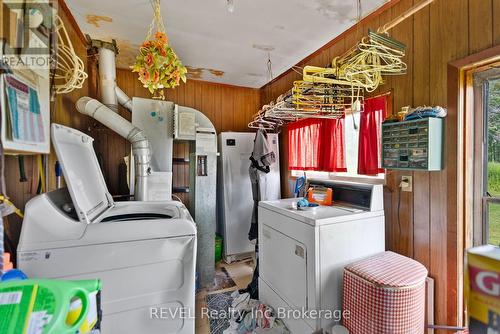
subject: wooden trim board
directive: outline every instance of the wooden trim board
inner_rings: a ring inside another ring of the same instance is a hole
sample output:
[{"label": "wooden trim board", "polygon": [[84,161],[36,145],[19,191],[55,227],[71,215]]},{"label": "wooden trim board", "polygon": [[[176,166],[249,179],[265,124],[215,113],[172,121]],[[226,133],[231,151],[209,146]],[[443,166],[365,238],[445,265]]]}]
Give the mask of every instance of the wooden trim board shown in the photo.
[{"label": "wooden trim board", "polygon": [[465,325],[464,312],[465,308],[463,291],[464,287],[464,267],[465,249],[473,243],[468,239],[472,237],[471,229],[474,207],[472,184],[473,180],[473,164],[471,155],[474,148],[474,105],[470,100],[471,96],[470,89],[471,79],[470,74],[476,69],[500,60],[500,45],[449,63],[447,73],[448,91],[447,89],[448,113],[454,115],[456,124],[453,128],[457,129],[455,134],[457,143],[453,152],[447,156],[447,165],[455,166],[454,173],[448,173],[448,194],[456,192],[457,196],[449,196],[447,200],[447,222],[448,238],[447,242],[448,258],[452,264],[456,262],[456,266],[448,266],[448,279],[457,282],[457,289],[452,292],[456,297],[456,307],[459,324]]}]

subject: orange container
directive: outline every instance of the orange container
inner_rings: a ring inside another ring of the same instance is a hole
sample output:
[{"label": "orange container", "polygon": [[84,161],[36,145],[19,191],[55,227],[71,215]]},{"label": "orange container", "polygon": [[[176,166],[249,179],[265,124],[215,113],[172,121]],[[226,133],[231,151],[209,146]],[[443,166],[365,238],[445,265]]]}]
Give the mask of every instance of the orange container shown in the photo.
[{"label": "orange container", "polygon": [[307,198],[310,203],[316,203],[321,205],[330,206],[332,205],[333,199],[333,190],[330,188],[318,187],[314,188],[312,187],[308,189],[308,194]]}]

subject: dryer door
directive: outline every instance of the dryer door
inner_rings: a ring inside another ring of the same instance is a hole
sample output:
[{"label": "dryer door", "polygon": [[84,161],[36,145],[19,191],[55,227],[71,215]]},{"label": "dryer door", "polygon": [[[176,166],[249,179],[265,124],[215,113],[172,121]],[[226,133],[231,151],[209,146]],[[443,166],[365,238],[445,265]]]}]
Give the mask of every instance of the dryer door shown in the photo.
[{"label": "dryer door", "polygon": [[266,225],[261,225],[262,231],[261,238],[259,241],[259,253],[260,277],[284,300],[292,307],[298,309],[302,308],[307,309],[307,250],[304,244]]}]

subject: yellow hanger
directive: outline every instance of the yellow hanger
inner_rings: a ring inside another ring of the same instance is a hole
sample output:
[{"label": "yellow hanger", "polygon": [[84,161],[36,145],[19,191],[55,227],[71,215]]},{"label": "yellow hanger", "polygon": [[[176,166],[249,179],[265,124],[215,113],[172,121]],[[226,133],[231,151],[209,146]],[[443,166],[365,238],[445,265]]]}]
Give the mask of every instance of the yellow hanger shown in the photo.
[{"label": "yellow hanger", "polygon": [[18,209],[6,196],[2,195],[0,195],[0,201],[4,203],[13,208],[14,213],[18,215],[20,218],[24,218],[24,215],[21,210]]}]

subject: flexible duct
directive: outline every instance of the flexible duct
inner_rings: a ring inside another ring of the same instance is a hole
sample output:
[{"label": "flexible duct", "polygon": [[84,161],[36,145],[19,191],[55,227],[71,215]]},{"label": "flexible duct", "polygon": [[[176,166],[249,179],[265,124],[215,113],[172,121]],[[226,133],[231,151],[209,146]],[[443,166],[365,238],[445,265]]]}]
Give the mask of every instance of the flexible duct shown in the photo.
[{"label": "flexible duct", "polygon": [[135,163],[135,191],[134,195],[136,200],[141,201],[146,200],[147,188],[147,184],[146,179],[151,172],[150,165],[150,160],[151,154],[149,142],[141,129],[134,126],[128,121],[100,102],[89,97],[82,97],[77,101],[76,106],[77,110],[81,113],[90,116],[128,140],[131,144]]}]

